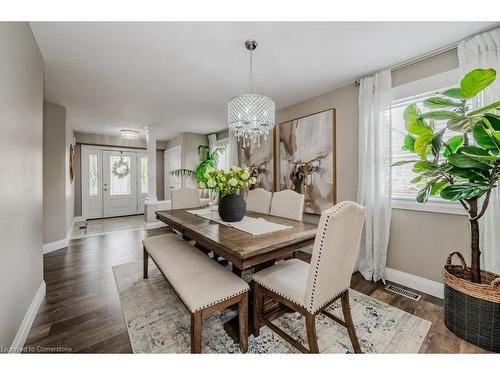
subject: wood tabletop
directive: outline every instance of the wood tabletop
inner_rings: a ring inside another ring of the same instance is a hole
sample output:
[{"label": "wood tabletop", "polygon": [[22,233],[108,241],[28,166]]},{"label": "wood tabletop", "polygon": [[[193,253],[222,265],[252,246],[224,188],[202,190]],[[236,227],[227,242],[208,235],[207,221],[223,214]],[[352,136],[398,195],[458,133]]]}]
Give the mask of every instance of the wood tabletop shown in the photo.
[{"label": "wood tabletop", "polygon": [[316,233],[316,225],[264,214],[247,211],[245,216],[263,218],[268,221],[293,227],[268,234],[255,236],[251,234],[189,213],[184,209],[157,211],[156,215],[157,219],[165,223],[205,247],[216,252],[230,261],[241,270],[290,254],[298,249],[313,243]]}]

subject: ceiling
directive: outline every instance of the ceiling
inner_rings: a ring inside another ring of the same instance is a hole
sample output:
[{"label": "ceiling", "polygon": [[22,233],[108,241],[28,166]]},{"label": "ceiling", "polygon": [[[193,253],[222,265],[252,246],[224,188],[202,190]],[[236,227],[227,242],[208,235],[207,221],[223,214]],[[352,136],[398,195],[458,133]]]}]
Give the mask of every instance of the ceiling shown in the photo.
[{"label": "ceiling", "polygon": [[160,139],[168,139],[182,132],[208,133],[226,128],[227,100],[234,96],[248,91],[248,54],[242,45],[246,39],[255,38],[260,43],[254,54],[254,91],[270,96],[275,100],[277,109],[283,108],[349,83],[367,74],[440,48],[495,25],[491,22],[333,22],[326,23],[300,22],[257,22],[225,23],[163,22],[153,23],[131,22],[107,22],[101,23],[79,22],[32,22],[31,26],[44,59],[45,67],[45,100],[67,107],[72,126],[78,131],[117,135],[122,128],[142,129],[147,126],[157,126]]}]

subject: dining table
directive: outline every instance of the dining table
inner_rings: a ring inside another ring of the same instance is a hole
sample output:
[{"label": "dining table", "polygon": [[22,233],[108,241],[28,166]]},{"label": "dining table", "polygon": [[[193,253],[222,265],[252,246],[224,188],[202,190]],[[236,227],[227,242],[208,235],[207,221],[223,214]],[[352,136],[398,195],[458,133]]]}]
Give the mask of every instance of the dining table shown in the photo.
[{"label": "dining table", "polygon": [[[295,252],[312,244],[316,235],[317,225],[302,221],[297,221],[281,217],[250,211],[246,211],[245,216],[252,218],[261,218],[269,222],[284,225],[285,229],[264,234],[256,235],[192,213],[194,209],[177,209],[157,211],[156,218],[178,232],[186,239],[195,241],[197,246],[203,249],[211,251],[231,262],[232,272],[242,278],[245,270],[252,270],[256,272],[273,265],[276,260],[294,256]],[[264,303],[264,313],[277,317],[287,311],[284,306],[267,299]],[[236,316],[223,326],[226,331],[236,342],[238,339],[238,320]],[[253,308],[249,308],[249,325],[253,320]]]}]

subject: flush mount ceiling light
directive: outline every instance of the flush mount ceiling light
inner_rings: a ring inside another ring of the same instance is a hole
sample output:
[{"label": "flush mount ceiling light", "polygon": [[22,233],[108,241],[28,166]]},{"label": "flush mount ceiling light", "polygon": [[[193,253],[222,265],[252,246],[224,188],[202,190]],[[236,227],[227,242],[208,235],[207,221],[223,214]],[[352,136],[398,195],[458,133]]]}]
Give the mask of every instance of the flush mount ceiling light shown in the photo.
[{"label": "flush mount ceiling light", "polygon": [[[237,96],[231,99],[228,103],[228,128],[233,131],[238,140],[242,140],[244,146],[251,147],[256,143],[260,148],[261,136],[265,140],[275,125],[275,102],[269,97],[262,95],[248,93]],[[252,71],[253,67],[252,54],[257,47],[258,43],[254,40],[247,40],[244,44],[250,55],[249,74],[249,92],[253,92]]]},{"label": "flush mount ceiling light", "polygon": [[135,140],[139,139],[140,133],[140,132],[136,130],[126,129],[122,129],[120,130],[121,138],[125,139],[134,140]]}]

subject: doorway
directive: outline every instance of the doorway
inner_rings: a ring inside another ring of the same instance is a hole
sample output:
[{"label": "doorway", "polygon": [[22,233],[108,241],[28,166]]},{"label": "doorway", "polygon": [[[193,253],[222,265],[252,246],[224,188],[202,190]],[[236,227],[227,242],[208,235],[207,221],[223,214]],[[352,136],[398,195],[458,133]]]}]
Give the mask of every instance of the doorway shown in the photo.
[{"label": "doorway", "polygon": [[144,202],[148,193],[148,164],[146,152],[141,150],[118,148],[109,148],[97,146],[82,146],[82,216],[86,219],[93,219],[140,214],[144,212]]}]

